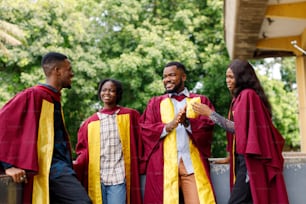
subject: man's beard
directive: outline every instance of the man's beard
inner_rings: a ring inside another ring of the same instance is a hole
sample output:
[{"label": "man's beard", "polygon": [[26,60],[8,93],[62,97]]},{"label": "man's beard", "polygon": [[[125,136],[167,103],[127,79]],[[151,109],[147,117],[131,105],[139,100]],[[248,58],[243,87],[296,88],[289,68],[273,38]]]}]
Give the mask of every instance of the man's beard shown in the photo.
[{"label": "man's beard", "polygon": [[63,87],[64,88],[71,89],[72,88],[71,84],[68,84]]},{"label": "man's beard", "polygon": [[184,81],[180,80],[180,83],[176,85],[173,89],[169,90],[168,91],[166,88],[165,93],[177,93],[183,84],[183,82]]}]

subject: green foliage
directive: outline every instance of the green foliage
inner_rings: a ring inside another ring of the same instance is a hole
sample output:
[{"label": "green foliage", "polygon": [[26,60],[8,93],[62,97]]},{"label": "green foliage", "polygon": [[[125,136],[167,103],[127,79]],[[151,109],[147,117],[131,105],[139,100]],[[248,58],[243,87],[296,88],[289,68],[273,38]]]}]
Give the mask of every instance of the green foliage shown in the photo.
[{"label": "green foliage", "polygon": [[285,83],[279,80],[271,79],[263,75],[258,74],[259,77],[269,98],[269,100],[272,105],[273,122],[285,139],[286,140],[286,144],[285,150],[298,150],[300,146],[300,137],[298,129],[298,123],[297,110],[298,106],[297,99],[297,91],[287,92],[285,88]]},{"label": "green foliage", "polygon": [[296,75],[295,62],[293,57],[289,57],[281,59],[281,62],[282,66],[280,70],[281,74],[282,81],[286,84],[284,84],[284,89],[288,92],[294,92],[296,88]]},{"label": "green foliage", "polygon": [[17,46],[23,44],[25,44],[24,34],[22,30],[16,25],[10,23],[6,21],[4,21],[0,19],[0,54],[4,56],[4,57],[10,54],[9,53],[7,47],[13,46]]},{"label": "green foliage", "polygon": [[[82,121],[95,112],[102,104],[98,101],[97,90],[99,81],[104,78],[114,78],[120,80],[124,86],[123,99],[121,105],[130,107],[142,112],[151,97],[163,93],[164,89],[161,78],[164,65],[170,61],[180,61],[188,68],[187,85],[190,90],[208,96],[219,113],[226,116],[231,98],[225,85],[225,72],[229,61],[223,38],[223,0],[208,0],[204,1],[194,0],[106,0],[102,1],[90,0],[42,0],[38,1],[10,0],[1,0],[0,5],[0,11],[5,14],[1,20],[17,25],[24,31],[27,44],[10,48],[11,56],[0,56],[0,106],[15,94],[25,88],[44,81],[44,77],[40,67],[41,56],[50,51],[58,51],[67,54],[72,61],[74,76],[72,90],[63,90],[62,99],[68,129],[71,134],[73,144],[75,144],[77,131]],[[212,145],[214,157],[225,156],[225,131],[216,126],[214,141]],[[286,139],[292,147],[296,147],[298,143],[294,135],[294,119],[289,117],[285,124],[277,123],[281,128],[291,127],[292,134],[286,134]],[[276,113],[275,117],[283,120],[283,115]],[[290,94],[286,92],[277,91],[276,94]],[[290,68],[286,75],[291,73]]]},{"label": "green foliage", "polygon": [[[272,112],[273,116],[273,121],[275,125],[280,132],[284,137],[286,141],[285,150],[291,151],[295,151],[300,149],[300,137],[298,123],[298,105],[296,83],[295,57],[288,58],[273,58],[257,61],[253,61],[255,66],[259,77],[264,88],[268,96],[273,108]],[[275,73],[277,67],[279,68],[280,78],[281,79],[275,78]]]}]

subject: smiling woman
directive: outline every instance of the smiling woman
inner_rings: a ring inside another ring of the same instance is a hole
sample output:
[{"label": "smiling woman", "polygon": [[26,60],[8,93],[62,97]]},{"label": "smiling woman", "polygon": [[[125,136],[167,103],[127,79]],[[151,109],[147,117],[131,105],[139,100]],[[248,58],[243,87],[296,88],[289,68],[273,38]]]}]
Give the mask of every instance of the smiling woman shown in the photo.
[{"label": "smiling woman", "polygon": [[230,183],[231,193],[229,203],[289,203],[283,173],[283,166],[284,160],[282,154],[284,143],[284,139],[272,123],[272,115],[271,106],[256,74],[253,67],[246,60],[235,59],[229,65],[226,74],[226,81],[228,88],[232,95],[232,102],[230,107],[228,120],[224,118],[209,108],[204,104],[195,104],[194,111],[199,114],[207,116],[227,131],[227,151],[229,152],[230,170]]},{"label": "smiling woman", "polygon": [[[78,132],[78,142],[76,148],[77,158],[74,164],[78,176],[88,191],[90,197],[94,203],[98,203],[109,204],[113,203],[120,204],[133,203],[138,204],[142,203],[140,187],[140,183],[139,160],[141,151],[141,141],[138,122],[140,115],[136,110],[119,106],[122,96],[123,91],[121,82],[113,79],[105,79],[100,82],[98,90],[98,98],[102,101],[103,105],[102,109],[88,118],[86,120],[80,128]],[[99,189],[97,192],[93,189]]]},{"label": "smiling woman", "polygon": [[[297,83],[298,91],[298,104],[305,104],[306,99],[305,88],[306,76],[304,72],[306,68],[305,57],[303,54],[306,49],[305,39],[306,19],[305,11],[306,7],[306,0],[285,0],[279,1],[275,0],[263,1],[258,1],[224,0],[224,32],[226,45],[230,59],[238,58],[249,59],[264,59],[269,57],[285,59],[292,56],[295,61],[294,66],[295,66]],[[303,105],[300,105],[297,110],[299,119],[299,133],[298,137],[301,138],[301,151],[306,152],[306,120],[306,110]],[[287,135],[291,135],[290,131]]]}]

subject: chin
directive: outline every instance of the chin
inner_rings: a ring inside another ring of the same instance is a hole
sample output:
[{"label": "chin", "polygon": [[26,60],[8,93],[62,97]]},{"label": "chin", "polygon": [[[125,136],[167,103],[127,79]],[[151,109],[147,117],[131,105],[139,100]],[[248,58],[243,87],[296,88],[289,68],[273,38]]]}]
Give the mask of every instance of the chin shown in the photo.
[{"label": "chin", "polygon": [[70,85],[68,85],[65,87],[63,88],[71,89],[73,87]]},{"label": "chin", "polygon": [[173,89],[170,90],[166,90],[165,93],[175,93],[177,91]]}]

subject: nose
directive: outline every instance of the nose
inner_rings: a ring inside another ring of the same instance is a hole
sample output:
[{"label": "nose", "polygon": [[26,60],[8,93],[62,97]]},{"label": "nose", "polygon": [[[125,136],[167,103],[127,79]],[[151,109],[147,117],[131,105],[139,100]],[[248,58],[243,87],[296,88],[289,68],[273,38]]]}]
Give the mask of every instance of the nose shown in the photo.
[{"label": "nose", "polygon": [[230,83],[230,78],[227,77],[226,79],[226,83]]}]

